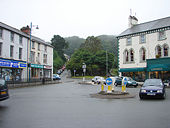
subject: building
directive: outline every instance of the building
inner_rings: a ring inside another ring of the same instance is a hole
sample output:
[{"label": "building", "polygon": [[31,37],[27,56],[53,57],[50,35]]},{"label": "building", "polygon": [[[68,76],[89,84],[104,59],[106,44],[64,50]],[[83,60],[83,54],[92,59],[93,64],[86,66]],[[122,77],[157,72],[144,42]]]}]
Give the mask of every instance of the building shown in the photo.
[{"label": "building", "polygon": [[170,17],[168,17],[148,22],[144,23],[138,24],[138,19],[134,16],[129,16],[129,28],[123,32],[117,37],[118,41],[119,57],[118,55],[119,61],[118,59],[119,67],[119,72],[121,76],[129,76],[136,80],[141,81],[145,80],[147,78],[154,78],[169,79],[170,77],[170,48],[169,50],[170,44]]},{"label": "building", "polygon": [[0,77],[5,79],[6,80],[15,80],[26,79],[27,77],[27,50],[28,36],[19,30],[16,29],[5,24],[0,22]]},{"label": "building", "polygon": [[33,36],[31,36],[31,42],[30,39],[30,30],[28,26],[24,27],[20,30],[17,29],[5,24],[0,22],[0,77],[4,78],[7,80],[19,80],[36,78],[38,79],[43,77],[52,79],[53,71],[53,48],[50,43],[48,43],[41,39],[37,37]]}]

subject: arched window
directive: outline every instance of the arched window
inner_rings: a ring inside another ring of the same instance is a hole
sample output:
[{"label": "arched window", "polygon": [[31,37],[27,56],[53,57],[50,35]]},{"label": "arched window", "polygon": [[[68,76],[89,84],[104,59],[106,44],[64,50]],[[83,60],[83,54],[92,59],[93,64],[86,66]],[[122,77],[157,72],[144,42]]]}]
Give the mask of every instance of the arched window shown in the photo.
[{"label": "arched window", "polygon": [[156,49],[156,56],[157,54],[160,58],[162,55],[162,50],[160,46],[157,46]]},{"label": "arched window", "polygon": [[131,48],[130,53],[130,61],[133,62],[134,60],[134,52]]},{"label": "arched window", "polygon": [[125,62],[128,62],[129,60],[129,54],[128,50],[125,50],[124,53],[124,58]]},{"label": "arched window", "polygon": [[163,47],[163,54],[164,56],[168,56],[168,52],[169,48],[167,44],[166,43]]},{"label": "arched window", "polygon": [[145,48],[142,47],[140,50],[140,60],[142,61],[146,61],[146,52]]}]

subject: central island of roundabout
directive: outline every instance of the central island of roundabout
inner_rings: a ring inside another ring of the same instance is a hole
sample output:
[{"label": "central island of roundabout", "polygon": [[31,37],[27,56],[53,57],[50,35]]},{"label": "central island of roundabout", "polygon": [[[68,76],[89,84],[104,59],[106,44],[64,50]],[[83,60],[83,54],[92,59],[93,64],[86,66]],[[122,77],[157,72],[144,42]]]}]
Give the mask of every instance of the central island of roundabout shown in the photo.
[{"label": "central island of roundabout", "polygon": [[[122,99],[133,98],[137,95],[133,94],[130,94],[130,93],[126,91],[126,88],[127,80],[125,79],[122,80],[122,90],[120,91],[115,91],[114,87],[115,79],[112,77],[106,79],[106,84],[108,87],[108,88],[105,92],[104,90],[104,86],[105,85],[101,84],[101,91],[97,93],[93,94],[91,94],[89,95],[93,98],[108,99]],[[79,84],[93,84],[88,82],[82,81],[84,82],[79,82]]]}]

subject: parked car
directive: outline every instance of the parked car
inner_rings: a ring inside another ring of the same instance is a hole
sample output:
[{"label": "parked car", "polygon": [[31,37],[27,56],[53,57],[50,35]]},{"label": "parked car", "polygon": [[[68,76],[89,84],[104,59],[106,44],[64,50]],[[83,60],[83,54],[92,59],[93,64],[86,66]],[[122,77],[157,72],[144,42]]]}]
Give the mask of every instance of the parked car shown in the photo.
[{"label": "parked car", "polygon": [[115,86],[123,84],[122,83],[122,78],[120,77],[116,77],[115,83],[114,84]]},{"label": "parked car", "polygon": [[117,77],[115,82],[115,86],[120,85],[122,85],[122,82],[123,78],[126,78],[127,82],[126,87],[132,87],[130,86],[137,87],[138,85],[138,83],[130,77]]},{"label": "parked car", "polygon": [[170,86],[170,79],[167,79],[163,81],[164,85],[166,86]]},{"label": "parked car", "polygon": [[61,77],[57,74],[53,74],[53,80],[61,80]]},{"label": "parked car", "polygon": [[145,81],[141,89],[140,90],[139,95],[140,99],[146,98],[150,97],[150,98],[154,97],[155,98],[160,98],[165,99],[166,95],[165,89],[165,85],[163,83],[161,79],[149,79],[145,80]]},{"label": "parked car", "polygon": [[6,81],[4,79],[0,79],[0,101],[1,101],[5,100],[9,98],[8,89],[7,84],[6,86]]},{"label": "parked car", "polygon": [[106,84],[106,80],[102,77],[98,76],[96,76],[92,79],[92,83],[93,81],[96,85],[96,83],[99,84],[102,82],[104,83],[102,84]]}]

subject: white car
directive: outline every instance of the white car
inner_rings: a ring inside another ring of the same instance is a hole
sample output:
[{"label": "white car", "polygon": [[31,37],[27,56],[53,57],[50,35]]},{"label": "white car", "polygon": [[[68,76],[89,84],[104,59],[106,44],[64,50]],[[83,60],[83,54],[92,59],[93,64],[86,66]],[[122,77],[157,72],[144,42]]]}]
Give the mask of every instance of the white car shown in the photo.
[{"label": "white car", "polygon": [[102,77],[98,76],[96,76],[92,79],[92,83],[93,81],[95,85],[96,83],[99,84],[102,82],[104,83],[102,84],[106,84],[106,80]]}]

